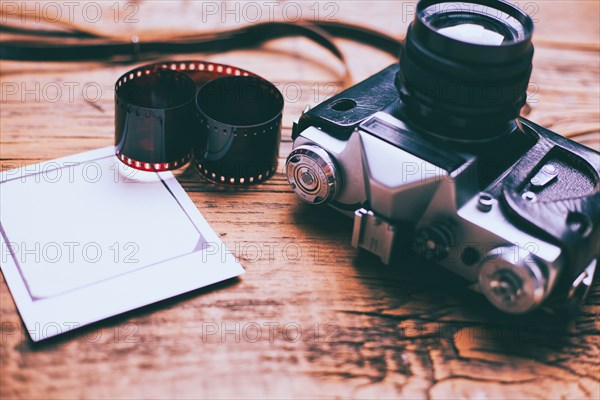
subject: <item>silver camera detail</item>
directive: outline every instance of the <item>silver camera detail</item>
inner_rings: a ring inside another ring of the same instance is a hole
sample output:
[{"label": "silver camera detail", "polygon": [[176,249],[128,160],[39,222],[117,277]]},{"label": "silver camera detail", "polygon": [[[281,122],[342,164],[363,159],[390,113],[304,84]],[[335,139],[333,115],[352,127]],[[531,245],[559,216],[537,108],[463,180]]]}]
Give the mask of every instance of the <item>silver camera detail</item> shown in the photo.
[{"label": "silver camera detail", "polygon": [[[337,139],[314,126],[303,131],[295,140],[293,150],[287,160],[287,172],[289,183],[299,198],[311,204],[328,204],[354,218],[352,245],[375,254],[387,265],[404,251],[414,250],[426,259],[434,261],[469,280],[478,283],[479,288],[497,308],[509,313],[523,313],[533,309],[542,303],[552,288],[560,267],[560,248],[537,238],[517,228],[506,220],[495,199],[482,193],[461,204],[459,198],[470,197],[470,193],[458,193],[466,189],[457,186],[457,178],[471,173],[469,166],[477,163],[474,157],[468,159],[454,171],[448,171],[386,142],[359,128],[345,141]],[[362,124],[366,126],[383,123],[407,130],[401,121],[383,112],[379,112]],[[414,241],[399,240],[404,228],[393,221],[411,222],[416,227]],[[369,203],[369,209],[361,207],[353,211],[341,205],[360,205]]]},{"label": "silver camera detail", "polygon": [[[375,136],[362,128],[378,126],[395,127],[401,132],[409,132],[403,122],[384,112],[377,112],[352,133],[347,140],[341,140],[316,127],[307,128],[295,139],[293,150],[287,159],[286,167],[289,183],[299,198],[311,204],[328,204],[339,211],[354,218],[352,245],[375,254],[387,265],[402,257],[404,251],[415,251],[427,260],[432,261],[475,283],[474,289],[480,291],[501,311],[516,314],[525,313],[538,307],[550,293],[562,268],[561,248],[516,227],[505,216],[496,199],[485,193],[474,193],[472,182],[476,177],[476,156],[465,155],[462,163],[449,170],[422,159]],[[530,181],[532,186],[540,189],[560,178],[555,167],[549,162]],[[597,263],[594,259],[574,284],[589,287]],[[405,241],[407,224],[414,227],[414,238]],[[534,192],[525,192],[525,197],[531,196],[535,196]]]},{"label": "silver camera detail", "polygon": [[399,63],[394,64],[302,114],[292,127],[293,149],[286,162],[289,185],[302,200],[315,205],[326,204],[354,219],[352,246],[374,253],[385,264],[402,264],[407,254],[416,254],[459,275],[472,283],[471,287],[484,294],[495,307],[510,314],[524,314],[540,307],[554,311],[573,310],[583,301],[592,282],[600,250],[600,154],[518,116],[526,101],[534,49],[532,43],[533,22],[530,17],[509,3],[497,0],[469,0],[467,8],[458,10],[446,0],[420,0],[402,47]]}]

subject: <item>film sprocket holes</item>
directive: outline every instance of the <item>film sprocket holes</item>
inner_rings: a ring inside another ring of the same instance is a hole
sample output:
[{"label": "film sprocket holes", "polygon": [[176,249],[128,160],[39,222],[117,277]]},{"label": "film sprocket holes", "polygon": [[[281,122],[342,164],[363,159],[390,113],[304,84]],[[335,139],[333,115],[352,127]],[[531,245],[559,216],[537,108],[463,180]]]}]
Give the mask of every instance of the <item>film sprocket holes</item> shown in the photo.
[{"label": "film sprocket holes", "polygon": [[284,98],[274,85],[250,72],[228,65],[199,61],[178,61],[145,65],[128,72],[117,80],[115,95],[115,144],[117,157],[128,166],[145,171],[162,171],[179,169],[193,159],[198,171],[212,181],[230,184],[248,184],[260,182],[272,176],[277,166]]},{"label": "film sprocket holes", "polygon": [[209,81],[200,88],[196,100],[199,113],[199,124],[208,131],[207,147],[201,146],[195,150],[195,154],[203,154],[197,158],[197,169],[211,181],[243,184],[261,181],[270,177],[274,174],[277,167],[283,104],[283,97],[273,84],[255,76],[227,76]]},{"label": "film sprocket holes", "polygon": [[600,190],[600,154],[520,117],[532,66],[533,47],[531,40],[533,25],[531,18],[510,4],[495,0],[475,0],[459,3],[436,0],[419,1],[415,18],[408,31],[399,62],[301,115],[293,128],[294,148],[286,162],[288,181],[298,197],[311,204],[327,204],[354,219],[352,246],[373,252],[386,264],[401,263],[407,248],[467,279],[499,310],[516,315],[542,307],[553,310],[572,310],[583,301],[592,282],[599,254]]}]

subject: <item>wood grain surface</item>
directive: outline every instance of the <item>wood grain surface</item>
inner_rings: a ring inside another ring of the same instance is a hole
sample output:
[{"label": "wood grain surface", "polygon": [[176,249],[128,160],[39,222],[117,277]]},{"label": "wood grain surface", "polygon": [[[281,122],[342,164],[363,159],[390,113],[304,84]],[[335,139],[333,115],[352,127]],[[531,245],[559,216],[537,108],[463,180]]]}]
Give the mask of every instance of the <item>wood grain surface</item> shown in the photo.
[{"label": "wood grain surface", "polygon": [[[600,399],[599,332],[600,290],[596,282],[581,313],[571,320],[557,320],[542,314],[512,319],[495,312],[480,296],[465,289],[464,282],[443,270],[415,261],[389,268],[366,255],[359,255],[350,245],[352,222],[332,211],[302,205],[289,189],[283,173],[283,159],[291,149],[291,123],[307,104],[314,105],[341,89],[341,66],[329,54],[303,39],[285,39],[266,44],[264,48],[193,57],[244,66],[278,84],[286,99],[279,174],[264,184],[243,189],[225,188],[208,183],[186,170],[178,178],[207,220],[248,271],[243,277],[122,315],[36,345],[29,339],[5,282],[0,282],[0,395],[1,399],[130,398],[536,398]],[[113,139],[113,83],[130,65],[1,62],[0,159],[3,170],[110,145]],[[598,150],[600,146],[600,11],[598,1],[526,1],[519,4],[534,15],[537,23],[535,60],[528,108],[524,111],[530,119]],[[134,33],[144,37],[185,30],[208,31],[253,21],[247,2],[143,1],[116,4],[121,13],[115,18],[113,2],[96,2],[105,13],[99,22],[80,16],[85,3],[75,2],[75,23],[125,38]],[[273,15],[263,14],[261,20],[295,18],[294,9],[303,11],[305,17],[331,18],[358,23],[401,37],[412,17],[413,2],[389,1],[274,2]],[[394,62],[393,58],[361,45],[342,40],[337,42],[347,56],[355,83]],[[224,14],[221,7],[229,7],[235,14]],[[206,4],[217,7],[215,16]],[[256,2],[264,11],[266,2]]]}]

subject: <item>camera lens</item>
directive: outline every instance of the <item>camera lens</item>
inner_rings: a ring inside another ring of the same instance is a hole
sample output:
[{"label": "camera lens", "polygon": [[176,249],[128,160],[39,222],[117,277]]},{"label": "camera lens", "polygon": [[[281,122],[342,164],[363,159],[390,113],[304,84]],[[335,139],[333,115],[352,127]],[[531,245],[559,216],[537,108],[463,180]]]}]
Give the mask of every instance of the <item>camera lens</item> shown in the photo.
[{"label": "camera lens", "polygon": [[401,108],[409,120],[433,134],[449,139],[464,141],[489,140],[509,131],[526,100],[526,92],[532,68],[533,47],[531,40],[533,25],[531,18],[511,4],[497,0],[474,0],[466,2],[452,2],[441,0],[422,0],[418,4],[414,21],[409,28],[400,58],[400,70],[395,81],[402,101]]}]

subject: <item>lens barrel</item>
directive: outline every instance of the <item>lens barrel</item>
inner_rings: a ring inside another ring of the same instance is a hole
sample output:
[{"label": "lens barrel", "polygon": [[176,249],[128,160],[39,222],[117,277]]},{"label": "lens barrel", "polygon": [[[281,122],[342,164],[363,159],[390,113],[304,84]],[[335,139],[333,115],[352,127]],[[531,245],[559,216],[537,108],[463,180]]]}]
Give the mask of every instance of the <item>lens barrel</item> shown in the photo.
[{"label": "lens barrel", "polygon": [[[401,109],[409,121],[429,132],[446,139],[471,142],[489,140],[508,132],[526,101],[526,92],[532,68],[533,46],[531,42],[533,23],[530,17],[511,4],[497,0],[473,0],[465,2],[453,2],[445,0],[423,0],[418,3],[415,18],[408,30],[400,57],[400,70],[395,80],[401,99]],[[491,44],[486,37],[498,41]]]}]

